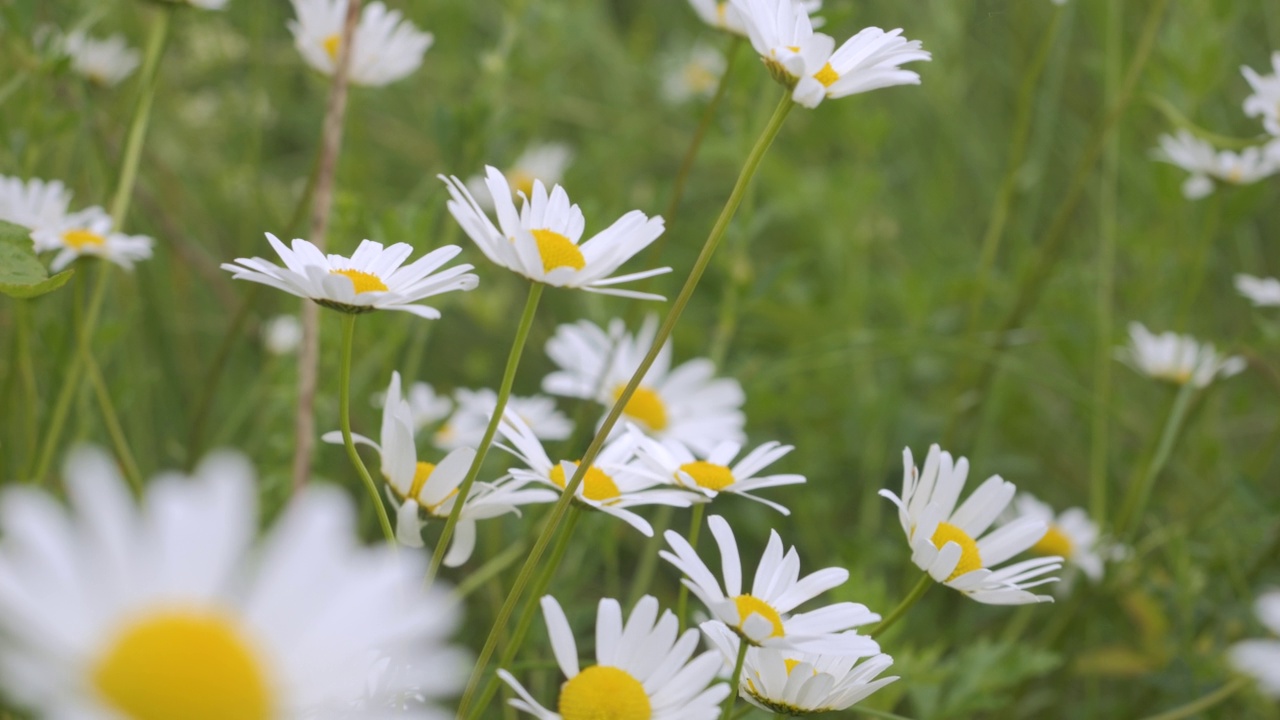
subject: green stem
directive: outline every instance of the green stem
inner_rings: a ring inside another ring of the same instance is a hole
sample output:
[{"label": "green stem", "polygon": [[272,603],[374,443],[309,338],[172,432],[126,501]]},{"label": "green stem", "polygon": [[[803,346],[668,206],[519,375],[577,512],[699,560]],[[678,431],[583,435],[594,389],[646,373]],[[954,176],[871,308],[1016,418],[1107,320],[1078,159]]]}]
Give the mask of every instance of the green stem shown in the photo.
[{"label": "green stem", "polygon": [[665,530],[670,527],[675,508],[671,506],[660,506],[655,513],[651,524],[654,530],[653,536],[647,539],[643,545],[636,570],[632,576],[627,601],[632,606],[643,596],[650,593],[659,558],[659,553]]},{"label": "green stem", "polygon": [[1182,386],[1174,401],[1163,428],[1155,453],[1139,481],[1131,487],[1119,516],[1117,526],[1120,533],[1134,532],[1149,501],[1154,482],[1167,462],[1184,422],[1192,400],[1196,396],[1197,386],[1189,379]]},{"label": "green stem", "polygon": [[1227,683],[1218,689],[1191,702],[1170,710],[1144,718],[1143,720],[1180,720],[1191,717],[1224,701],[1240,690],[1246,687],[1253,681],[1249,678],[1241,676]]},{"label": "green stem", "polygon": [[111,206],[111,214],[115,230],[123,229],[132,197],[156,88],[161,57],[168,37],[176,5],[169,4],[160,9],[152,24],[147,44],[141,77],[142,90],[128,134],[119,181]]},{"label": "green stem", "polygon": [[388,544],[395,548],[396,538],[383,501],[377,486],[360,457],[352,438],[350,418],[350,381],[356,314],[342,313],[342,351],[340,377],[340,401],[341,431],[348,456],[355,467],[375,508],[383,534]]},{"label": "green stem", "polygon": [[134,455],[128,443],[99,367],[92,355],[86,355],[83,360],[86,367],[89,380],[93,388],[110,438],[127,480],[140,498],[143,492],[143,479]]},{"label": "green stem", "polygon": [[903,617],[906,613],[935,583],[934,579],[926,572],[899,605],[886,617],[869,631],[868,635],[873,638],[880,636]]},{"label": "green stem", "polygon": [[434,578],[439,569],[466,498],[476,479],[497,431],[510,395],[523,350],[526,344],[536,311],[545,285],[531,282],[529,293],[507,361],[494,410],[467,474],[458,489],[459,501],[454,503],[433,553],[427,579]]},{"label": "green stem", "polygon": [[[700,534],[700,530],[705,512],[706,503],[699,503],[694,505],[691,512],[690,527],[687,540],[692,548],[696,551]],[[676,615],[681,633],[687,626],[686,622],[689,588],[682,581],[679,586]]]},{"label": "green stem", "polygon": [[739,647],[733,672],[730,681],[730,693],[726,700],[721,716],[721,720],[729,720],[738,697],[742,671],[745,661],[745,657],[750,646],[746,641],[740,638],[738,643]]}]

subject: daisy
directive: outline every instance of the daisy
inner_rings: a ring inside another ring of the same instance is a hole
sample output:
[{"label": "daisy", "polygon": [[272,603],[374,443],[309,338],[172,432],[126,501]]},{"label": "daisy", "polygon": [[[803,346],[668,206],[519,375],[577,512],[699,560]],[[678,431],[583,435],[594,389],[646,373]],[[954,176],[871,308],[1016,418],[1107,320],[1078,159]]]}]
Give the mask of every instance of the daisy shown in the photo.
[{"label": "daisy", "polygon": [[[208,458],[190,480],[171,473],[152,480],[139,510],[108,456],[92,449],[74,452],[65,473],[70,512],[46,494],[27,488],[11,488],[0,497],[0,560],[0,685],[9,697],[42,717],[114,720],[121,718],[252,719],[338,718],[367,692],[366,680],[375,664],[387,658],[439,679],[427,699],[452,694],[464,677],[465,661],[444,641],[458,624],[458,608],[443,592],[422,590],[423,561],[408,554],[358,546],[353,507],[338,490],[310,488],[296,496],[261,544],[255,543],[257,485],[247,461],[232,452]],[[411,688],[403,681],[384,687],[385,701]]]},{"label": "daisy", "polygon": [[54,226],[41,228],[32,233],[36,252],[58,251],[49,267],[52,272],[58,272],[82,256],[95,256],[112,262],[126,270],[132,270],[135,262],[151,258],[153,241],[149,236],[129,235],[113,231],[113,220],[101,207],[92,207],[67,216]]},{"label": "daisy", "polygon": [[1070,508],[1057,515],[1052,507],[1024,491],[1014,499],[1012,519],[1029,518],[1043,523],[1049,530],[1029,549],[1031,553],[1043,556],[1059,556],[1064,558],[1066,566],[1079,568],[1091,581],[1096,582],[1102,580],[1105,560],[1116,553],[1104,547],[1101,541],[1099,528],[1081,507]]},{"label": "daisy", "polygon": [[[582,506],[607,513],[627,523],[649,537],[654,534],[649,522],[626,508],[654,504],[688,508],[697,499],[688,491],[664,488],[661,484],[643,478],[628,470],[627,466],[634,454],[634,440],[628,433],[606,444],[589,468],[576,491],[574,500]],[[498,432],[510,445],[496,445],[524,462],[528,469],[514,468],[508,471],[514,479],[524,482],[538,482],[562,492],[580,464],[566,459],[554,464],[531,428],[508,407],[499,425]]]},{"label": "daisy", "polygon": [[663,96],[670,104],[680,104],[695,98],[709,98],[714,94],[726,67],[726,60],[719,50],[700,42],[693,47],[690,51],[671,62],[662,87]]},{"label": "daisy", "polygon": [[742,593],[741,565],[735,537],[728,523],[717,514],[707,519],[720,551],[724,580],[723,587],[685,538],[670,530],[663,534],[673,552],[661,551],[660,556],[686,575],[682,581],[706,606],[715,620],[720,621],[752,645],[772,648],[834,654],[868,648],[876,644],[867,637],[859,641],[844,632],[858,626],[879,621],[881,617],[860,604],[841,602],[803,613],[789,614],[795,608],[822,593],[847,581],[849,574],[846,569],[830,567],[799,578],[800,557],[794,547],[783,553],[783,544],[776,531],[771,530],[770,539],[758,566],[750,593]]},{"label": "daisy", "polygon": [[1209,196],[1215,188],[1213,180],[1236,185],[1250,184],[1276,173],[1280,168],[1270,149],[1263,147],[1250,147],[1238,153],[1226,150],[1218,151],[1209,143],[1196,137],[1188,131],[1180,130],[1176,136],[1162,135],[1159,139],[1159,146],[1152,155],[1156,160],[1172,164],[1187,171],[1191,174],[1181,187],[1185,198],[1193,200]]},{"label": "daisy", "polygon": [[[748,33],[747,28],[739,9],[735,7],[727,0],[689,0],[690,4],[701,20],[711,27],[745,37]],[[823,0],[789,0],[800,11],[809,16],[821,10]],[[819,23],[816,17],[813,21],[815,28]]]},{"label": "daisy", "polygon": [[1280,280],[1273,278],[1261,278],[1239,273],[1235,278],[1235,286],[1238,291],[1252,302],[1256,307],[1280,306]]},{"label": "daisy", "polygon": [[[503,174],[508,178],[513,201],[522,194],[526,197],[532,197],[534,180],[539,180],[546,186],[553,186],[560,183],[568,166],[573,158],[573,151],[568,145],[561,143],[542,143],[530,146]],[[495,208],[484,177],[475,174],[466,181],[466,186],[481,208],[492,212]]]},{"label": "daisy", "polygon": [[1246,366],[1246,361],[1240,356],[1226,356],[1218,353],[1212,344],[1199,342],[1190,336],[1167,332],[1155,335],[1140,323],[1134,322],[1129,327],[1131,341],[1129,346],[1117,349],[1117,357],[1134,369],[1153,378],[1180,385],[1191,382],[1198,387],[1205,387],[1217,377],[1226,378],[1242,372]]},{"label": "daisy", "polygon": [[1043,521],[1028,517],[1020,517],[992,532],[984,534],[1015,496],[1015,485],[997,476],[990,477],[957,508],[956,504],[965,483],[969,467],[965,457],[955,461],[936,444],[931,445],[922,474],[915,467],[910,449],[903,449],[904,471],[902,497],[884,489],[879,492],[898,506],[900,522],[913,552],[912,561],[934,579],[982,603],[1003,605],[1052,602],[1051,596],[1031,594],[1028,589],[1058,580],[1040,577],[1062,567],[1062,557],[1052,556],[1018,562],[998,570],[989,569],[1029,549],[1044,537],[1049,529]]},{"label": "daisy", "polygon": [[630,211],[604,230],[585,241],[581,241],[586,221],[579,206],[571,203],[565,190],[556,184],[549,194],[541,180],[534,179],[532,196],[521,196],[522,204],[518,214],[512,199],[513,193],[507,178],[495,168],[486,166],[486,186],[498,219],[498,226],[494,225],[472,194],[457,177],[438,176],[450,188],[449,210],[468,235],[491,261],[537,282],[632,298],[663,300],[662,296],[614,288],[619,284],[670,272],[669,267],[609,277],[622,265],[658,238],[665,228],[661,217],[650,218],[638,210]]},{"label": "daisy", "polygon": [[[1229,648],[1228,655],[1231,664],[1239,671],[1256,679],[1262,691],[1269,696],[1280,699],[1280,639],[1255,639],[1238,642]],[[1280,635],[1280,591],[1273,590],[1259,597],[1255,604],[1255,612],[1261,622],[1274,635]]]},{"label": "daisy", "polygon": [[105,86],[114,86],[132,74],[140,63],[140,54],[127,45],[122,35],[114,35],[104,40],[91,38],[81,31],[74,31],[63,38],[62,49],[71,60],[71,66],[74,71],[97,84]]},{"label": "daisy", "polygon": [[[393,372],[383,408],[381,444],[359,435],[353,435],[353,440],[371,446],[379,452],[383,477],[386,481],[388,498],[397,509],[397,541],[411,547],[423,547],[421,533],[426,524],[421,515],[446,520],[457,501],[459,487],[465,478],[476,455],[474,448],[461,447],[451,452],[437,464],[419,461],[414,442],[414,419],[410,405],[401,395],[401,380],[398,372]],[[519,505],[555,501],[557,494],[547,490],[524,490],[527,480],[496,484],[474,482],[463,505],[449,551],[444,560],[447,566],[454,567],[465,563],[473,553],[476,537],[476,521],[511,513],[519,514]],[[325,442],[340,444],[344,442],[341,432],[328,432],[322,438]]]},{"label": "daisy", "polygon": [[47,181],[35,178],[25,181],[18,178],[0,175],[0,220],[21,226],[31,231],[60,227],[67,216],[72,195],[61,181]]},{"label": "daisy", "polygon": [[[723,442],[745,442],[743,405],[746,396],[737,380],[715,377],[715,365],[706,358],[693,359],[672,369],[671,344],[668,340],[624,409],[624,417],[658,440],[678,440],[698,454],[706,455]],[[542,387],[548,394],[593,400],[610,409],[621,394],[653,343],[658,325],[656,316],[648,316],[637,334],[628,335],[620,318],[612,321],[607,332],[589,321],[560,325],[545,350],[560,369],[543,378]]]},{"label": "daisy", "polygon": [[[382,2],[373,2],[364,6],[359,23],[354,30],[349,70],[350,83],[363,86],[383,86],[408,76],[422,64],[424,54],[433,43],[433,35],[420,31],[397,11],[388,9]],[[336,68],[348,5],[347,0],[291,0],[297,19],[289,21],[288,26],[294,37],[295,44],[307,64],[324,75],[332,75]]]},{"label": "daisy", "polygon": [[302,329],[301,324],[297,316],[290,314],[275,316],[264,323],[261,330],[261,336],[263,344],[268,353],[275,355],[286,355],[295,353],[302,340]]},{"label": "daisy", "polygon": [[670,483],[702,493],[707,503],[722,493],[733,493],[760,502],[786,515],[791,514],[787,508],[777,503],[752,495],[751,491],[764,488],[805,483],[806,477],[796,474],[758,475],[762,470],[792,451],[795,447],[775,442],[769,442],[759,446],[734,463],[742,448],[740,444],[732,442],[721,443],[702,459],[696,456],[682,444],[673,440],[660,442],[644,436],[632,424],[631,429],[636,435],[636,456],[638,461],[635,470],[660,482]]},{"label": "daisy", "polygon": [[[782,651],[770,648],[750,647],[745,655],[739,689],[740,694],[757,707],[779,715],[799,716],[845,710],[898,678],[894,676],[876,679],[878,675],[892,665],[893,659],[889,655],[879,654],[876,642],[855,633],[846,633],[851,643],[848,654],[826,655]],[[719,651],[730,669],[735,665],[741,642],[738,636],[720,621],[707,621],[700,626],[704,634]]]},{"label": "daisy", "polygon": [[519,696],[508,704],[542,720],[714,720],[719,714],[719,705],[730,693],[725,683],[712,684],[722,663],[715,650],[693,657],[698,644],[698,631],[691,628],[678,636],[678,620],[669,609],[658,615],[659,603],[653,596],[642,596],[624,623],[619,601],[606,598],[599,602],[595,634],[596,664],[581,668],[576,642],[564,612],[554,598],[548,595],[540,600],[554,656],[566,679],[560,687],[556,713],[542,706],[506,669],[497,670],[499,675]]},{"label": "daisy", "polygon": [[185,4],[200,9],[216,11],[224,9],[229,0],[160,0],[163,1],[172,2],[180,5]]},{"label": "daisy", "polygon": [[[473,390],[459,389],[455,391],[457,407],[448,421],[435,434],[433,441],[436,446],[446,450],[465,445],[478,447],[490,422],[497,403],[497,393],[490,389]],[[554,399],[543,396],[518,397],[509,396],[506,408],[523,420],[540,440],[565,440],[571,435],[573,427],[572,422],[556,408]]]},{"label": "daisy", "polygon": [[454,405],[453,400],[446,396],[438,394],[429,383],[417,382],[410,386],[407,397],[414,423],[415,432],[446,418],[453,412]]},{"label": "daisy", "polygon": [[412,303],[453,290],[468,291],[478,286],[478,276],[466,272],[473,268],[468,264],[457,265],[437,274],[432,274],[461,251],[460,247],[451,245],[436,249],[409,265],[401,267],[414,249],[407,243],[396,243],[384,249],[381,243],[364,240],[350,258],[333,254],[325,255],[308,240],[294,239],[291,251],[274,234],[266,233],[266,237],[286,266],[281,267],[261,258],[238,258],[235,263],[224,263],[220,267],[233,273],[233,277],[268,285],[338,311],[357,314],[380,309],[405,311],[426,319],[438,319],[441,313],[434,308]]},{"label": "daisy", "polygon": [[1260,75],[1249,66],[1242,66],[1241,71],[1254,92],[1245,99],[1243,106],[1245,114],[1250,117],[1261,117],[1266,128],[1272,135],[1280,136],[1280,51],[1272,53],[1271,60],[1273,72],[1269,75]]}]

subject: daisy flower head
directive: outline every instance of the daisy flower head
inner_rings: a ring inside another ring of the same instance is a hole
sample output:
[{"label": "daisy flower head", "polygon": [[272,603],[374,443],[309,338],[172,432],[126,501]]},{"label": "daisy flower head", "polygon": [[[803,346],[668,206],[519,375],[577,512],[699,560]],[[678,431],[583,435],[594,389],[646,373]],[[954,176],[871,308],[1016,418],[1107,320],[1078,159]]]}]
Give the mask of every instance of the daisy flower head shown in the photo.
[{"label": "daisy flower head", "polygon": [[1134,322],[1129,325],[1130,344],[1117,350],[1117,357],[1135,370],[1156,379],[1180,385],[1190,382],[1197,387],[1207,387],[1215,378],[1226,378],[1242,372],[1247,365],[1243,357],[1220,354],[1211,343],[1201,343],[1192,337],[1167,331],[1158,335],[1151,332],[1141,323]]},{"label": "daisy flower head", "polygon": [[954,459],[935,444],[931,446],[922,473],[915,467],[910,448],[903,449],[904,477],[901,497],[885,489],[879,492],[898,507],[900,522],[912,551],[912,561],[934,579],[984,604],[1009,605],[1052,601],[1052,597],[1028,592],[1030,588],[1056,581],[1042,576],[1061,568],[1063,557],[1056,556],[1041,557],[1016,563],[997,570],[992,568],[1031,548],[1045,536],[1050,527],[1040,519],[1020,517],[991,532],[986,532],[1014,498],[1017,488],[997,475],[990,477],[957,507],[969,470],[967,458]]},{"label": "daisy flower head", "polygon": [[708,99],[714,94],[726,67],[725,57],[720,51],[700,41],[689,52],[671,56],[662,87],[662,93],[665,100],[672,104],[680,104],[692,99]]},{"label": "daisy flower head", "polygon": [[419,431],[429,425],[445,419],[453,412],[454,406],[453,400],[447,396],[437,393],[430,384],[423,382],[415,382],[409,388],[407,397],[414,423],[415,431]]},{"label": "daisy flower head", "polygon": [[[1267,639],[1255,639],[1238,642],[1229,648],[1228,657],[1232,665],[1240,672],[1255,678],[1261,691],[1274,698],[1280,699],[1280,639],[1273,638]],[[1280,590],[1272,590],[1259,597],[1255,604],[1255,613],[1264,626],[1275,636],[1280,636]]]},{"label": "daisy flower head", "polygon": [[761,471],[791,452],[795,447],[774,441],[760,445],[735,462],[743,447],[735,442],[720,443],[707,455],[699,457],[677,441],[660,442],[643,435],[633,424],[627,429],[636,435],[636,459],[635,470],[658,481],[676,485],[702,494],[706,503],[723,493],[732,493],[757,501],[786,515],[791,513],[785,506],[753,495],[752,490],[805,483],[806,477],[796,474],[760,475]]},{"label": "daisy flower head", "polygon": [[1254,92],[1244,100],[1243,107],[1246,116],[1261,118],[1267,131],[1273,135],[1280,136],[1280,50],[1271,54],[1272,74],[1262,75],[1248,66],[1242,66],[1241,71]]},{"label": "daisy flower head", "polygon": [[104,86],[114,86],[128,77],[134,72],[140,63],[140,54],[128,46],[123,36],[118,34],[102,40],[90,37],[82,31],[77,30],[66,35],[62,40],[62,50],[70,58],[72,70],[96,84]]},{"label": "daisy flower head", "polygon": [[[569,145],[555,142],[532,144],[503,172],[508,180],[513,202],[522,194],[526,197],[532,197],[534,180],[539,180],[546,186],[555,186],[562,182],[565,172],[573,159],[574,153]],[[484,177],[475,174],[466,181],[466,186],[481,208],[487,211],[493,211],[495,207]]]},{"label": "daisy flower head", "polygon": [[[65,471],[69,511],[44,492],[15,487],[0,496],[0,596],[0,684],[11,699],[45,717],[109,720],[121,718],[185,718],[190,720],[338,718],[367,693],[366,680],[374,665],[386,657],[440,678],[426,700],[453,693],[465,676],[465,660],[445,642],[458,623],[458,606],[439,589],[423,590],[421,557],[358,545],[354,511],[346,497],[334,489],[310,488],[297,495],[261,542],[255,541],[257,491],[252,469],[243,457],[229,452],[208,457],[191,478],[165,474],[149,483],[140,509],[105,452],[83,449],[73,453]],[[395,684],[385,687],[386,700],[410,688]]]},{"label": "daisy flower head", "polygon": [[1253,303],[1255,307],[1271,307],[1280,306],[1280,281],[1275,278],[1260,278],[1245,274],[1237,274],[1234,281],[1236,289]]},{"label": "daisy flower head", "polygon": [[47,181],[35,178],[25,181],[18,178],[0,175],[0,220],[21,226],[31,231],[60,227],[67,216],[72,195],[61,181]]},{"label": "daisy flower head", "polygon": [[[708,454],[723,442],[745,442],[743,405],[746,398],[741,386],[735,379],[715,378],[715,365],[707,358],[696,358],[672,368],[672,347],[668,340],[625,407],[623,417],[652,437],[661,440],[677,440],[699,454]],[[560,325],[546,347],[546,352],[559,368],[542,379],[543,390],[548,394],[592,400],[609,409],[616,402],[652,345],[658,328],[657,316],[650,315],[635,335],[627,334],[622,319],[611,320],[607,331],[588,321]]]},{"label": "daisy flower head", "polygon": [[235,263],[224,263],[220,267],[233,273],[233,277],[267,285],[338,311],[359,314],[381,309],[405,311],[426,319],[438,319],[441,313],[434,308],[414,303],[429,297],[452,291],[469,291],[478,285],[478,277],[468,272],[473,267],[467,263],[436,273],[442,266],[462,251],[455,244],[439,248],[407,265],[402,265],[414,250],[408,243],[397,243],[385,248],[377,242],[364,239],[351,257],[323,253],[307,240],[294,239],[291,250],[270,232],[265,236],[285,264],[283,268],[263,258],[238,258]]},{"label": "daisy flower head", "polygon": [[[1059,514],[1050,506],[1025,492],[1016,495],[1009,519],[1028,518],[1041,522],[1048,528],[1045,534],[1029,549],[1032,554],[1043,556],[1058,556],[1063,558],[1066,566],[1078,568],[1091,581],[1096,583],[1102,579],[1106,560],[1117,554],[1103,544],[1099,528],[1082,508],[1070,508]],[[1058,587],[1064,589],[1067,583],[1061,583]]]},{"label": "daisy flower head", "polygon": [[639,210],[632,210],[589,239],[582,241],[585,219],[579,206],[571,203],[565,190],[557,184],[548,192],[542,180],[534,179],[530,196],[521,195],[521,209],[517,212],[510,183],[503,173],[492,167],[486,167],[486,189],[498,220],[496,226],[463,182],[456,177],[439,176],[447,185],[451,198],[448,202],[448,210],[489,260],[536,282],[637,299],[665,299],[659,295],[615,288],[620,284],[670,272],[669,267],[611,276],[623,264],[649,245],[662,234],[665,225],[661,217],[650,218]]},{"label": "daisy flower head", "polygon": [[[353,35],[349,71],[350,83],[362,86],[383,86],[404,78],[416,70],[422,63],[424,54],[434,42],[432,34],[420,31],[398,11],[390,10],[380,1],[365,4]],[[327,76],[332,75],[336,69],[348,5],[347,0],[291,0],[297,18],[287,23],[296,45],[305,62],[317,71]]]},{"label": "daisy flower head", "polygon": [[82,256],[98,257],[111,262],[126,270],[132,270],[137,261],[148,259],[152,256],[153,239],[146,236],[125,234],[113,231],[114,221],[102,208],[96,206],[66,216],[55,226],[41,228],[32,233],[36,252],[57,251],[50,265],[51,271],[58,272]]},{"label": "daisy flower head", "polygon": [[[740,10],[727,0],[689,0],[690,4],[702,21],[711,27],[745,37],[749,34]],[[798,10],[809,16],[821,10],[823,0],[788,0]],[[819,26],[820,20],[813,17],[814,27]]]},{"label": "daisy flower head", "polygon": [[510,705],[541,720],[713,720],[719,715],[719,705],[730,693],[726,683],[713,684],[722,662],[714,649],[693,657],[699,641],[698,630],[692,628],[678,635],[678,620],[668,609],[659,616],[659,602],[652,596],[641,597],[624,623],[620,602],[607,598],[599,601],[595,632],[596,664],[582,668],[574,635],[561,606],[549,594],[540,600],[555,660],[567,679],[560,687],[556,713],[542,706],[505,668],[497,673],[520,697],[510,700]]},{"label": "daisy flower head", "polygon": [[1253,146],[1238,152],[1227,150],[1218,151],[1210,143],[1195,136],[1187,130],[1181,130],[1175,135],[1162,135],[1159,139],[1159,146],[1153,153],[1154,159],[1177,166],[1191,174],[1181,187],[1184,197],[1190,200],[1197,200],[1213,193],[1216,181],[1237,185],[1251,184],[1280,171],[1280,164],[1267,146]]},{"label": "daisy flower head", "polygon": [[302,340],[302,327],[297,315],[283,314],[270,319],[263,324],[261,331],[261,338],[265,349],[272,355],[287,355],[296,352]]},{"label": "daisy flower head", "polygon": [[686,539],[673,531],[665,531],[664,537],[673,552],[661,551],[660,555],[684,574],[683,582],[705,605],[713,617],[753,646],[829,654],[878,652],[878,646],[869,638],[846,633],[850,629],[880,620],[880,616],[858,603],[840,602],[807,612],[791,614],[796,607],[847,581],[850,573],[842,568],[831,567],[800,577],[800,557],[793,546],[784,555],[782,542],[776,531],[770,530],[770,539],[758,565],[750,592],[743,593],[741,564],[735,537],[730,526],[721,516],[711,515],[707,521],[719,548],[723,573],[723,586]]},{"label": "daisy flower head", "polygon": [[[465,445],[479,446],[497,405],[497,393],[490,389],[472,390],[461,388],[455,391],[457,406],[451,417],[435,434],[433,442],[438,448],[449,449]],[[556,408],[554,399],[543,396],[518,397],[513,395],[508,398],[506,410],[520,417],[540,440],[563,440],[569,438],[573,428],[572,422]]]}]

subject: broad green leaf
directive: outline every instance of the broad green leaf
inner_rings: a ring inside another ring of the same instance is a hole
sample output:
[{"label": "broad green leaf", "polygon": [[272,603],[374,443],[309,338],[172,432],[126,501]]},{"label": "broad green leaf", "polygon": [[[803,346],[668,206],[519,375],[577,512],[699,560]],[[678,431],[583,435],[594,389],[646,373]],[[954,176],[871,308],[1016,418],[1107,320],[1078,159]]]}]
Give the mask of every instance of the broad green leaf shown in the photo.
[{"label": "broad green leaf", "polygon": [[23,227],[0,221],[0,292],[15,298],[32,298],[56,290],[65,284],[75,272],[72,268],[50,277],[47,270],[35,254],[32,241]]}]

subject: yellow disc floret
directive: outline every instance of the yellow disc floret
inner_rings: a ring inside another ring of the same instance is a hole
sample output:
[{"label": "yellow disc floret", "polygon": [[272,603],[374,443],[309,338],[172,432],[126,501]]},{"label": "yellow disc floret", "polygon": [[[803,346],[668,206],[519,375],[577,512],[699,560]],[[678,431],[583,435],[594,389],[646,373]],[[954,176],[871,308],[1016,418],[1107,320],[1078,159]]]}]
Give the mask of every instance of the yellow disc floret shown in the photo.
[{"label": "yellow disc floret", "polygon": [[[514,170],[509,177],[509,183],[513,194],[522,194],[526,197],[531,197],[533,190],[533,185],[536,178],[531,174],[522,170]],[[545,231],[534,231],[537,232],[547,232]]]},{"label": "yellow disc floret", "polygon": [[960,546],[962,551],[960,559],[955,569],[947,579],[949,581],[975,570],[981,569],[983,565],[976,541],[960,528],[949,523],[944,522],[939,524],[931,539],[934,546],[941,550],[949,542],[954,542]]},{"label": "yellow disc floret", "polygon": [[[631,418],[642,423],[651,430],[656,432],[665,429],[668,424],[667,412],[662,397],[652,389],[642,386],[635,391],[624,409],[624,413]],[[613,396],[615,401],[621,396],[625,388],[625,384],[620,384],[614,389]]]},{"label": "yellow disc floret", "polygon": [[[582,484],[583,496],[587,499],[602,503],[619,498],[621,493],[614,480],[606,473],[594,466],[590,466],[587,470]],[[550,477],[553,483],[562,489],[566,487],[567,478],[562,464],[557,464],[550,470]],[[574,463],[576,469],[577,463]]]},{"label": "yellow disc floret", "polygon": [[88,247],[101,247],[105,245],[106,241],[104,237],[98,234],[85,229],[73,229],[63,234],[63,242],[69,247],[78,251],[82,251]]},{"label": "yellow disc floret", "polygon": [[739,615],[738,630],[745,624],[750,615],[755,614],[761,616],[772,624],[772,631],[769,637],[784,637],[784,629],[782,620],[778,612],[767,603],[756,597],[749,594],[744,594],[733,598]]},{"label": "yellow disc floret", "polygon": [[531,231],[535,239],[545,273],[561,267],[569,267],[575,270],[582,270],[586,265],[585,259],[580,249],[567,236],[551,230],[543,229],[536,229]]},{"label": "yellow disc floret", "polygon": [[337,33],[326,36],[322,42],[323,48],[330,59],[336,62],[341,45],[341,36]]},{"label": "yellow disc floret", "polygon": [[408,495],[408,499],[418,500],[421,491],[427,481],[436,468],[434,464],[426,462],[418,462],[415,468],[415,472]]},{"label": "yellow disc floret", "polygon": [[829,87],[837,81],[841,76],[836,72],[829,63],[826,63],[813,77],[825,87]]},{"label": "yellow disc floret", "polygon": [[605,666],[593,666],[585,669],[562,686],[559,698],[558,709],[563,720],[649,720],[652,714],[650,700],[642,684],[627,672],[618,668]]},{"label": "yellow disc floret", "polygon": [[704,461],[694,461],[680,466],[680,470],[691,477],[699,487],[719,492],[734,484],[735,479],[729,467]]},{"label": "yellow disc floret", "polygon": [[1071,540],[1057,524],[1051,524],[1046,534],[1030,549],[1034,553],[1046,556],[1060,556],[1068,559],[1072,554],[1073,544]]},{"label": "yellow disc floret", "polygon": [[347,277],[352,281],[355,293],[359,294],[367,292],[380,291],[387,291],[388,288],[381,278],[374,274],[358,270],[350,269],[343,269],[341,270],[331,270],[330,273]]}]

